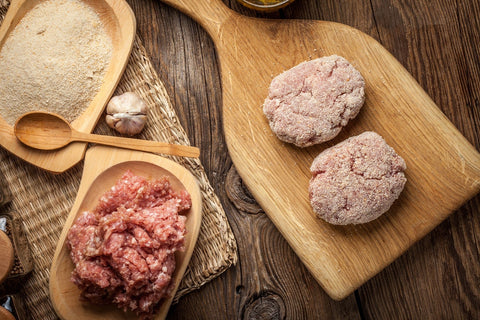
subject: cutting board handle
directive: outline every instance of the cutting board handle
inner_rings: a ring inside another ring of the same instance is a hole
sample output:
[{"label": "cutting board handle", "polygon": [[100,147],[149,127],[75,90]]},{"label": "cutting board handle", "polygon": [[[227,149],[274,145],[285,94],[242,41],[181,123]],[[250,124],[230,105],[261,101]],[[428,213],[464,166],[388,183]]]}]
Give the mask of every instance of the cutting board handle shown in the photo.
[{"label": "cutting board handle", "polygon": [[229,18],[234,15],[240,15],[229,8],[220,0],[160,0],[163,2],[173,7],[192,18],[197,22],[212,36],[216,36],[218,33],[218,28]]}]

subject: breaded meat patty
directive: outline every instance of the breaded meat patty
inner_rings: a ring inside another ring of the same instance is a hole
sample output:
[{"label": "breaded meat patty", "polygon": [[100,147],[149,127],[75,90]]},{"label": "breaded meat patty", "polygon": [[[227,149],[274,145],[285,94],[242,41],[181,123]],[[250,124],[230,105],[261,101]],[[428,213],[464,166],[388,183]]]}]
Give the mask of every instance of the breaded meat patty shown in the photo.
[{"label": "breaded meat patty", "polygon": [[268,96],[264,102],[263,109],[272,130],[280,140],[302,147],[306,147],[333,139],[350,120],[356,117],[364,103],[365,97],[365,83],[361,74],[345,58],[335,55],[304,62],[284,72],[273,79],[269,88]]},{"label": "breaded meat patty", "polygon": [[309,187],[309,196],[312,207],[317,216],[332,224],[341,225],[366,223],[376,219],[388,210],[401,193],[406,182],[404,171],[406,167],[405,161],[389,146],[381,136],[374,132],[365,132],[357,136],[352,137],[320,153],[314,160],[310,168],[312,175]]}]

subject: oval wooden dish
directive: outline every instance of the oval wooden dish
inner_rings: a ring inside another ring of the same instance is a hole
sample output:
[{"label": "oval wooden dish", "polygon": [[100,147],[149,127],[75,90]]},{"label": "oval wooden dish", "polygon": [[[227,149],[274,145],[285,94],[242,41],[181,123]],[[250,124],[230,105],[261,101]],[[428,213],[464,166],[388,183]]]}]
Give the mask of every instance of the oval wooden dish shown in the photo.
[{"label": "oval wooden dish", "polygon": [[[71,123],[72,127],[81,132],[91,132],[102,113],[106,104],[113,93],[125,69],[133,44],[136,28],[136,21],[132,10],[124,0],[82,0],[96,11],[106,28],[108,35],[112,38],[113,49],[111,61],[105,75],[103,84],[83,114]],[[0,145],[21,158],[43,169],[56,173],[60,173],[70,168],[83,159],[87,144],[83,142],[75,142],[64,148],[54,151],[42,151],[27,147],[18,141],[14,135],[13,126],[9,125],[0,115]],[[43,0],[12,0],[8,11],[0,27],[0,50],[10,34],[25,15],[31,9]]]},{"label": "oval wooden dish", "polygon": [[126,313],[112,305],[95,305],[91,303],[80,301],[80,290],[69,280],[74,267],[70,257],[66,242],[67,233],[78,215],[85,210],[93,209],[102,194],[111,188],[126,170],[130,170],[135,174],[143,176],[150,180],[167,175],[174,190],[186,189],[192,198],[192,207],[187,213],[185,244],[185,251],[176,253],[176,268],[172,279],[174,287],[171,297],[163,301],[160,309],[154,318],[158,320],[166,317],[173,298],[189,262],[199,233],[202,217],[201,206],[202,208],[201,193],[195,178],[187,169],[172,161],[153,154],[103,146],[94,146],[87,151],[85,159],[85,165],[77,196],[60,236],[50,272],[50,281],[49,285],[51,301],[59,317],[65,320],[73,319],[77,320],[96,319],[136,319],[137,317],[131,312]]}]

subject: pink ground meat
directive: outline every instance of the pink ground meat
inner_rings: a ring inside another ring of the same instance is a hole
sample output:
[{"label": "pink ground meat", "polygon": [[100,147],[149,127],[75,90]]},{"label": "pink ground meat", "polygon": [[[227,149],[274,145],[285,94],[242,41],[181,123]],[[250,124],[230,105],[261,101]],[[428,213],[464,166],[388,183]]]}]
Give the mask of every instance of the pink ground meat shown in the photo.
[{"label": "pink ground meat", "polygon": [[330,223],[340,225],[365,223],[376,219],[388,210],[403,190],[406,180],[404,173],[406,166],[405,162],[385,141],[381,136],[374,132],[365,132],[357,136],[352,137],[332,147],[325,150],[316,157],[311,166],[312,177],[310,181],[309,190],[310,201],[313,209],[317,216]]},{"label": "pink ground meat", "polygon": [[144,319],[151,318],[159,306],[161,300],[169,295],[172,288],[171,280],[175,267],[175,252],[184,249],[184,238],[186,217],[178,213],[188,210],[191,206],[191,200],[187,191],[175,192],[166,177],[151,181],[127,171],[113,187],[103,195],[94,210],[83,212],[77,219],[69,231],[67,241],[71,257],[75,265],[71,279],[81,290],[81,298],[96,303],[113,303],[124,310],[132,310]]},{"label": "pink ground meat", "polygon": [[269,122],[270,127],[280,140],[302,147],[306,147],[333,139],[350,120],[356,117],[364,103],[365,97],[364,91],[365,83],[361,74],[344,58],[336,55],[332,55],[301,63],[274,78],[270,84],[268,96],[265,100],[263,110]]}]

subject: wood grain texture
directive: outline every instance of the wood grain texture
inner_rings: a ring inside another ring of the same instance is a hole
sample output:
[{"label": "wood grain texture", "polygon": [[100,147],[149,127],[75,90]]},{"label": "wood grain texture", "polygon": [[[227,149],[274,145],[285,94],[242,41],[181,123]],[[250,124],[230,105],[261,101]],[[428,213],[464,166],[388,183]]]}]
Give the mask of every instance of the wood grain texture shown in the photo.
[{"label": "wood grain texture", "polygon": [[[263,301],[270,306],[272,301],[283,301],[283,307],[265,309],[285,311],[286,318],[302,319],[363,318],[387,318],[391,319],[420,318],[476,318],[480,316],[478,291],[474,290],[478,285],[480,266],[472,261],[478,261],[479,245],[478,195],[383,271],[342,302],[331,301],[315,282],[266,216],[262,214],[245,214],[239,211],[229,202],[224,187],[231,160],[226,153],[221,121],[221,92],[217,59],[213,43],[206,32],[188,17],[157,1],[138,1],[130,0],[137,17],[139,30],[160,77],[171,85],[168,90],[177,111],[194,144],[202,148],[201,160],[211,181],[224,204],[240,248],[240,262],[215,281],[182,299],[170,312],[169,319],[242,319],[248,302],[255,301],[253,310],[262,310]],[[298,0],[284,10],[270,15],[258,14],[242,7],[234,1],[224,1],[234,10],[248,16],[314,19],[341,22],[361,30],[376,39],[391,52],[414,77],[461,132],[479,150],[480,109],[478,92],[467,88],[477,86],[479,74],[478,62],[472,54],[478,51],[478,4],[469,0],[458,1],[453,12],[451,3],[444,1],[403,1],[401,6],[397,1],[308,1]],[[447,25],[445,20],[415,22],[416,16],[422,19],[434,5],[435,15],[450,16],[454,25]],[[270,259],[257,258],[263,254],[262,248],[269,248]],[[466,51],[468,59],[454,53]],[[452,33],[450,28],[459,30],[461,37]],[[262,292],[268,292],[273,298],[267,300]],[[457,57],[452,60],[444,60],[445,56]],[[439,27],[441,32],[429,33]],[[444,286],[443,278],[451,280]],[[259,236],[267,231],[269,237]],[[436,66],[429,69],[424,64]],[[439,307],[454,305],[458,307]]]},{"label": "wood grain texture", "polygon": [[[479,317],[480,295],[478,288],[480,269],[477,264],[471,262],[479,260],[479,196],[477,195],[424,239],[418,243],[394,264],[358,291],[368,318],[384,318],[391,312],[396,313],[398,318],[444,318],[473,319]],[[394,24],[398,27],[394,33],[384,29],[382,36],[392,43],[400,43],[399,47],[406,51],[396,53],[404,59],[404,64],[425,89],[436,103],[469,141],[479,149],[480,110],[478,89],[480,70],[480,61],[472,55],[478,52],[478,46],[472,44],[479,39],[478,17],[479,11],[478,3],[467,1],[455,3],[444,1],[435,1],[428,3],[432,10],[423,10],[424,4],[416,2],[407,3],[402,6],[398,3],[388,8],[379,0],[373,7],[379,12],[375,21],[381,25]],[[381,306],[372,306],[375,301],[381,297]],[[390,14],[391,10],[397,14]]]},{"label": "wood grain texture", "polygon": [[[118,83],[126,66],[131,51],[136,30],[136,22],[132,11],[124,0],[107,0],[103,1],[83,0],[99,14],[101,20],[105,25],[106,30],[112,41],[113,51],[109,66],[105,74],[104,81],[100,89],[82,115],[71,123],[73,128],[83,132],[91,132],[95,126]],[[87,143],[73,143],[59,151],[46,151],[33,149],[25,146],[16,139],[13,132],[13,128],[0,116],[0,145],[22,159],[43,169],[56,173],[61,173],[72,167],[83,159]],[[4,43],[8,36],[26,13],[39,3],[39,0],[28,1],[24,0],[13,0],[2,24],[0,30],[0,47]]]}]

